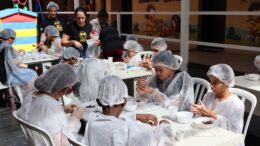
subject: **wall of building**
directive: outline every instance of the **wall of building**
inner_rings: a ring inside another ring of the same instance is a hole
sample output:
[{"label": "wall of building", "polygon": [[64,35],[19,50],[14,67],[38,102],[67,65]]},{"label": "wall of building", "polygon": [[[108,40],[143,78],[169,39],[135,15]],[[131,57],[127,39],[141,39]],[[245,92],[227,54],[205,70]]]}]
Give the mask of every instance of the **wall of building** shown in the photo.
[{"label": "wall of building", "polygon": [[[155,36],[159,36],[175,38],[179,38],[180,28],[180,16],[176,15],[133,15],[133,20],[132,27],[133,33],[140,34],[150,35]],[[133,8],[133,12],[147,12],[151,11],[160,12],[179,12],[181,8],[181,1],[179,0],[162,0],[158,1],[154,0],[149,2],[150,1],[138,0],[134,0],[136,1],[132,1]],[[197,16],[193,16],[190,20],[191,27],[193,27],[193,33],[197,33],[197,29],[196,28],[194,32],[195,25],[196,27],[198,23],[198,18]],[[198,4],[197,0],[193,1],[191,1],[191,10],[198,10]],[[195,37],[198,35],[190,35]]]},{"label": "wall of building", "polygon": [[[227,16],[226,19],[226,26],[225,41],[226,43],[237,44],[247,45],[254,46],[260,46],[260,16]],[[227,11],[247,11],[251,8],[255,11],[260,11],[260,1],[254,0],[228,0],[227,3]]]}]

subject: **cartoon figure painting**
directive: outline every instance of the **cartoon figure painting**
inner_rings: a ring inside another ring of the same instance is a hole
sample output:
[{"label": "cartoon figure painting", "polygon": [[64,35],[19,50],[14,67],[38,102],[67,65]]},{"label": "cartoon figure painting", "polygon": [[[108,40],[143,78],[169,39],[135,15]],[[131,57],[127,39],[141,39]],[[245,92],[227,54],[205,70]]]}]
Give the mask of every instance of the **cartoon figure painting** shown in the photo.
[{"label": "cartoon figure painting", "polygon": [[[155,21],[155,14],[146,14],[145,16],[146,22],[144,30],[145,33],[146,31],[148,35],[149,34],[151,35],[152,33],[156,33],[157,31]],[[147,12],[155,12],[155,6],[151,4],[147,5],[146,13]]]},{"label": "cartoon figure painting", "polygon": [[[250,42],[251,44],[255,46],[259,46],[260,44],[260,17],[259,15],[257,16],[250,15],[248,19],[245,21],[248,22],[248,28],[250,33],[251,34],[247,36],[247,38]],[[260,11],[260,2],[255,2],[251,4],[249,8],[249,11]]]}]

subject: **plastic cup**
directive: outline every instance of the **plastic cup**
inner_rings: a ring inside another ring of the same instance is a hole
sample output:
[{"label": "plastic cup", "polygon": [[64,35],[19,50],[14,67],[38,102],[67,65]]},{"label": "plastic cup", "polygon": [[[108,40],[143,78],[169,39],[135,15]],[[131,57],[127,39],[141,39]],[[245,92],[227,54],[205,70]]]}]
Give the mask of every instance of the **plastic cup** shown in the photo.
[{"label": "plastic cup", "polygon": [[172,120],[176,120],[177,118],[178,107],[176,106],[169,106],[169,108],[168,108],[170,112],[170,117]]},{"label": "plastic cup", "polygon": [[110,62],[113,62],[113,57],[108,57],[108,61]]},{"label": "plastic cup", "polygon": [[185,132],[186,131],[180,130],[176,132],[176,134],[175,139],[178,141],[180,141],[184,138]]}]

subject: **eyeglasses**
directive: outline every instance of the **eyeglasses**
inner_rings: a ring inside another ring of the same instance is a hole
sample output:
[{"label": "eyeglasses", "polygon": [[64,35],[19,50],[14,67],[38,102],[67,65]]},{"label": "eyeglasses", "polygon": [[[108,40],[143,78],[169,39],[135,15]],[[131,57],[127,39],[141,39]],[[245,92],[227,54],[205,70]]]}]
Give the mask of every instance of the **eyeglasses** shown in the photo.
[{"label": "eyeglasses", "polygon": [[77,61],[77,58],[72,57],[71,60],[73,61]]},{"label": "eyeglasses", "polygon": [[10,40],[11,38],[14,42],[15,40],[15,38],[14,37],[10,37]]},{"label": "eyeglasses", "polygon": [[225,84],[219,81],[210,81],[210,85],[213,86],[217,86],[219,84]]}]

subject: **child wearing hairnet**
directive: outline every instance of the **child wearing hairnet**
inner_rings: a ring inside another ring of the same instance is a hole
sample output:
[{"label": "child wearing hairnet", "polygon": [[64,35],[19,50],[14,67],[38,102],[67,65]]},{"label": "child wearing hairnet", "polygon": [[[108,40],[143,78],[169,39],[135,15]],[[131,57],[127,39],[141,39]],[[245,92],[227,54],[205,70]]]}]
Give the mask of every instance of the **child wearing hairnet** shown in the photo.
[{"label": "child wearing hairnet", "polygon": [[57,56],[61,56],[62,52],[61,40],[60,37],[59,32],[57,28],[51,25],[47,26],[44,30],[45,35],[46,33],[46,39],[44,43],[40,43],[38,47],[39,47],[39,49],[47,53],[59,55]]},{"label": "child wearing hairnet", "polygon": [[141,78],[137,81],[137,91],[140,97],[148,98],[149,102],[152,102],[159,105],[167,108],[173,105],[178,106],[180,111],[185,110],[185,111],[189,110],[191,103],[194,103],[194,96],[193,83],[188,73],[184,71],[178,71],[180,66],[179,63],[171,52],[164,50],[165,51],[160,51],[156,54],[152,60],[152,65],[155,69],[155,74],[151,76],[148,80]]},{"label": "child wearing hairnet", "polygon": [[[31,93],[26,96],[23,102],[21,107],[18,111],[18,116],[22,119],[30,123],[47,131],[52,137],[56,146],[68,146],[70,145],[66,137],[62,136],[62,130],[66,128],[74,134],[78,132],[80,125],[79,120],[82,118],[84,111],[76,105],[72,104],[67,105],[62,107],[59,101],[58,101],[60,97],[71,92],[71,87],[75,84],[77,80],[76,75],[73,69],[70,65],[64,64],[59,64],[53,66],[53,67],[36,79],[34,84],[37,91]],[[46,145],[43,139],[38,134],[33,132],[32,138],[34,139],[35,145],[40,146]],[[71,114],[70,117],[64,113]]]},{"label": "child wearing hairnet", "polygon": [[[160,51],[166,50],[167,49],[167,45],[164,39],[160,37],[156,37],[158,38],[154,38],[151,43],[151,49],[154,53],[155,54]],[[150,70],[152,70],[153,67],[152,66],[151,59],[148,57],[143,57],[145,58],[140,64],[140,66],[144,67]]]},{"label": "child wearing hairnet", "polygon": [[225,64],[218,64],[210,67],[208,71],[207,75],[209,78],[211,86],[212,91],[206,94],[203,99],[201,103],[199,100],[199,104],[193,104],[191,107],[191,111],[196,114],[203,116],[210,117],[216,119],[217,121],[218,126],[237,133],[242,133],[243,126],[244,106],[244,105],[240,99],[235,95],[230,93],[229,88],[234,86],[235,76],[233,71],[231,67]]},{"label": "child wearing hairnet", "polygon": [[99,86],[97,104],[102,107],[102,113],[90,113],[89,117],[85,132],[84,138],[84,142],[89,146],[148,146],[174,146],[174,136],[173,131],[170,125],[163,123],[155,128],[154,128],[149,125],[144,123],[151,121],[151,125],[156,126],[158,121],[155,115],[149,114],[134,114],[123,118],[119,118],[124,106],[127,102],[125,98],[128,97],[128,93],[127,88],[125,84],[119,77],[111,75],[106,77],[102,79]]},{"label": "child wearing hairnet", "polygon": [[77,62],[78,57],[79,59],[80,53],[75,49],[77,48],[72,47],[68,47],[64,49],[62,56],[62,63],[73,65],[75,65]]},{"label": "child wearing hairnet", "polygon": [[139,66],[140,61],[142,61],[141,57],[138,53],[141,49],[141,45],[135,41],[131,40],[127,41],[124,45],[125,46],[123,46],[126,51],[126,52],[123,56],[123,58],[124,62],[128,64],[128,65],[135,66]]},{"label": "child wearing hairnet", "polygon": [[[4,84],[8,84],[10,86],[18,86],[22,87],[22,92],[23,96],[27,95],[30,91],[34,89],[33,84],[37,76],[36,72],[30,69],[29,69],[27,64],[22,63],[22,59],[18,54],[17,52],[12,46],[16,38],[16,34],[14,30],[7,28],[3,29],[0,33],[0,45],[1,65],[0,69],[1,73],[0,81]],[[13,95],[12,88],[10,88],[10,93],[12,97]]]},{"label": "child wearing hairnet", "polygon": [[[72,47],[68,47],[66,48],[65,48],[62,55],[62,59],[61,63],[66,64],[68,64],[72,66],[76,74],[77,74],[79,69],[77,64],[78,60],[79,56],[80,58],[80,53],[75,49],[77,48]],[[72,88],[73,88],[73,95],[77,97],[79,97],[79,92],[80,82],[78,79],[77,82]],[[71,96],[70,98],[72,98]]]},{"label": "child wearing hairnet", "polygon": [[99,46],[93,45],[87,48],[86,54],[87,58],[85,58],[83,62],[80,64],[79,69],[77,74],[78,76],[78,78],[81,83],[80,87],[79,88],[79,96],[80,94],[79,100],[82,102],[91,101],[96,99],[97,97],[98,87],[101,80],[106,74],[106,72],[109,66],[109,62],[106,60],[100,59],[98,58],[100,54],[101,50]]}]

